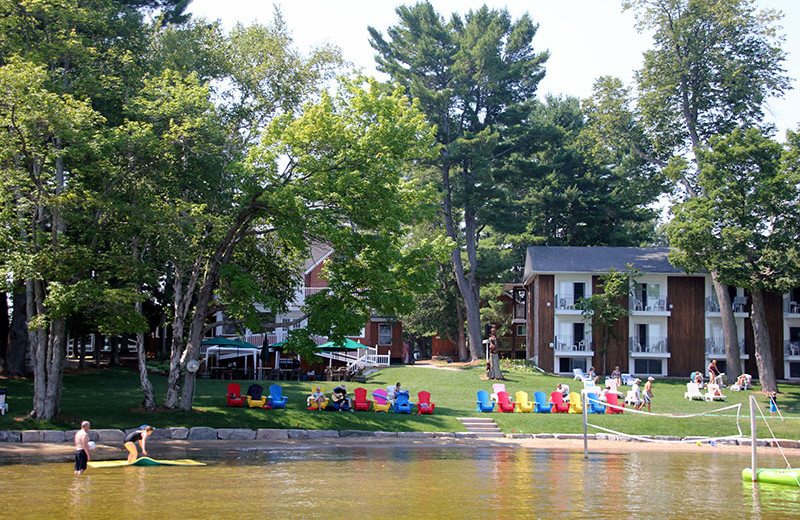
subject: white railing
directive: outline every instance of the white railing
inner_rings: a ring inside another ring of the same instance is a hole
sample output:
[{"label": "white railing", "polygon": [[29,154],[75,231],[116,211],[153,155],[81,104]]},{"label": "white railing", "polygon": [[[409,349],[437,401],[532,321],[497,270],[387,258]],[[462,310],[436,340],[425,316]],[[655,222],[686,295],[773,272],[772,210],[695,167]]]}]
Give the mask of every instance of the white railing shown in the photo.
[{"label": "white railing", "polygon": [[[724,338],[718,337],[713,337],[705,339],[705,351],[706,355],[725,355],[726,353],[725,349]],[[741,357],[745,354],[745,345],[743,339],[739,339],[738,344]]]},{"label": "white railing", "polygon": [[630,297],[629,302],[629,307],[631,311],[656,312],[666,312],[667,308],[667,299],[661,295],[656,295],[654,296],[648,296],[645,300],[635,297]]},{"label": "white railing", "polygon": [[558,310],[581,310],[576,308],[576,304],[583,296],[576,298],[573,293],[564,293],[560,294],[555,294],[555,300],[556,306],[554,307]]},{"label": "white railing", "polygon": [[590,352],[592,349],[592,345],[590,337],[585,337],[577,341],[576,342],[574,336],[567,336],[564,335],[560,336],[556,336],[554,340],[554,350],[558,352]]},{"label": "white railing", "polygon": [[786,340],[784,343],[784,356],[800,356],[800,341],[794,340]]},{"label": "white railing", "polygon": [[649,337],[645,338],[635,337],[629,337],[629,351],[632,353],[662,353],[660,354],[668,353],[668,345],[667,338],[663,337]]}]

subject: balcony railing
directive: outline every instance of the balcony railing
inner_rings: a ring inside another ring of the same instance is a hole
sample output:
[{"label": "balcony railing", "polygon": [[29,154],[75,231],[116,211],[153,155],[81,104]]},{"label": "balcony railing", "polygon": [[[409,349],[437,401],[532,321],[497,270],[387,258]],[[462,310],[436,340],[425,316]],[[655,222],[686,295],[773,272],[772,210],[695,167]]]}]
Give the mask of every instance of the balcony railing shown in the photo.
[{"label": "balcony railing", "polygon": [[[747,313],[747,302],[746,298],[742,297],[735,297],[732,301],[732,308],[735,313]],[[718,302],[712,297],[706,297],[705,302],[705,308],[707,313],[720,313],[720,306]]]},{"label": "balcony railing", "polygon": [[800,303],[793,301],[785,301],[784,304],[784,310],[783,308],[784,313],[795,315],[800,315]]},{"label": "balcony railing", "polygon": [[311,296],[320,292],[325,292],[329,291],[329,287],[308,287],[304,286],[299,288],[295,292],[295,296],[294,300],[290,304],[290,306],[299,307],[305,305],[306,299]]},{"label": "balcony railing", "polygon": [[800,356],[800,341],[796,340],[786,340],[784,343],[784,356]]},{"label": "balcony railing", "polygon": [[629,309],[632,311],[657,312],[667,312],[667,301],[666,297],[659,295],[655,296],[648,296],[645,300],[635,297],[630,297],[629,302]]},{"label": "balcony railing", "polygon": [[630,353],[653,353],[664,354],[668,353],[668,342],[666,337],[648,337],[644,338],[636,337],[629,337],[629,349]]},{"label": "balcony railing", "polygon": [[556,306],[556,310],[581,310],[577,305],[582,298],[586,297],[586,295],[578,296],[577,297],[571,293],[563,293],[561,294],[556,294],[555,298]]},{"label": "balcony railing", "polygon": [[[720,337],[714,338],[705,338],[705,355],[726,355],[724,339]],[[745,347],[743,339],[739,339],[738,342],[740,356],[745,356]]]},{"label": "balcony railing", "polygon": [[570,336],[556,336],[554,340],[554,349],[558,352],[592,352],[592,345],[590,337],[585,337],[581,339]]}]

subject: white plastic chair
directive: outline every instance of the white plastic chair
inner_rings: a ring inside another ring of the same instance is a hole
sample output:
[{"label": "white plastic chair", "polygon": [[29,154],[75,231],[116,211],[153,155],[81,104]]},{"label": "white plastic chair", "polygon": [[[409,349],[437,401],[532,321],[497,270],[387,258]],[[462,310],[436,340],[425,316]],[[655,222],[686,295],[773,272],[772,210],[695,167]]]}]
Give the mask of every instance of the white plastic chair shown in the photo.
[{"label": "white plastic chair", "polygon": [[690,400],[694,400],[696,398],[702,400],[706,397],[700,392],[698,383],[690,382],[686,384],[687,390],[684,395],[684,397]]},{"label": "white plastic chair", "polygon": [[7,391],[5,390],[0,389],[0,415],[4,415],[8,410],[8,404],[6,403],[6,399]]}]

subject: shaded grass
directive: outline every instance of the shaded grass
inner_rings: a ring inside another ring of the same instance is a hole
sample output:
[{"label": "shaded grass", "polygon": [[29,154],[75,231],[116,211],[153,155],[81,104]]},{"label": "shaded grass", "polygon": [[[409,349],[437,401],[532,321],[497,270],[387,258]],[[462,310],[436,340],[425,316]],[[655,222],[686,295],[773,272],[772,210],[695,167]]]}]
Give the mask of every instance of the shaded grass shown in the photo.
[{"label": "shaded grass", "polygon": [[[399,382],[411,392],[412,401],[416,403],[416,391],[430,391],[436,406],[434,415],[385,414],[370,412],[316,412],[306,410],[305,403],[313,385],[321,385],[328,394],[338,382],[279,382],[289,399],[287,408],[272,410],[227,407],[225,397],[227,381],[198,379],[195,397],[195,409],[191,412],[168,410],[146,413],[141,407],[142,396],[137,372],[126,368],[102,369],[64,375],[62,413],[55,421],[35,421],[26,416],[32,401],[32,379],[0,379],[0,387],[7,389],[10,412],[0,418],[0,429],[73,429],[84,419],[92,421],[92,428],[130,428],[145,423],[158,427],[177,426],[208,426],[218,428],[286,428],[385,431],[465,431],[457,417],[488,415],[507,433],[582,433],[581,416],[572,414],[481,414],[475,411],[477,390],[491,391],[492,381],[481,380],[486,370],[479,365],[474,367],[441,369],[406,366],[398,366],[382,369],[368,376],[366,384],[346,383],[350,392],[359,385],[370,392]],[[591,423],[630,434],[684,436],[722,436],[738,434],[736,417],[668,418],[626,413],[619,415],[589,415]],[[765,415],[769,416],[766,396],[756,392],[726,392],[728,403],[690,402],[682,397],[686,389],[684,380],[657,380],[654,386],[653,412],[687,414],[711,411],[730,404],[743,403],[739,424],[744,434],[749,435],[748,396],[755,395]],[[778,403],[786,421],[770,420],[770,425],[778,438],[798,438],[800,430],[800,386],[782,384]],[[582,385],[576,381],[523,370],[507,370],[505,383],[510,395],[519,390],[527,391],[532,400],[534,390],[541,390],[549,394],[559,382],[565,382],[578,392]],[[162,401],[166,384],[166,377],[153,374],[152,379],[158,401]],[[763,422],[759,420],[759,437],[767,437],[768,432]],[[243,391],[253,382],[239,381]],[[733,416],[737,411],[728,409],[724,414]],[[265,388],[274,382],[260,381]]]}]

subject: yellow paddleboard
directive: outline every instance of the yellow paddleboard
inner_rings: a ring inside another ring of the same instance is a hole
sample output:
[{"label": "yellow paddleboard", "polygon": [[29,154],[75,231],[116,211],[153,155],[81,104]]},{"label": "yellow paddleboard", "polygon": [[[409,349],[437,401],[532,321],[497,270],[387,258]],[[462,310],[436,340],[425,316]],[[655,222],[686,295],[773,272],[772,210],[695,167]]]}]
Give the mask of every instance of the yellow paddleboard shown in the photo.
[{"label": "yellow paddleboard", "polygon": [[200,462],[189,459],[163,460],[157,460],[147,457],[141,457],[132,463],[129,463],[125,460],[92,461],[88,462],[88,467],[93,469],[110,468],[114,468],[130,466],[205,466],[205,463]]}]

